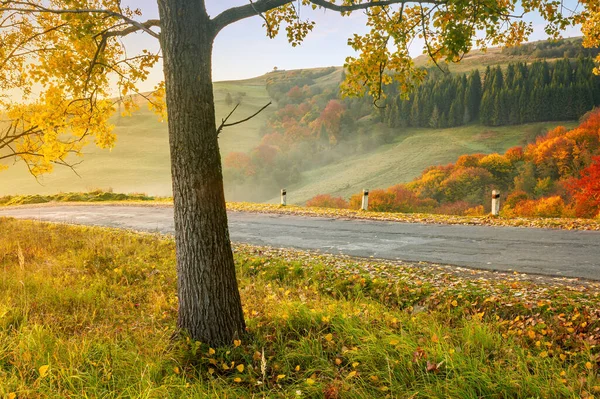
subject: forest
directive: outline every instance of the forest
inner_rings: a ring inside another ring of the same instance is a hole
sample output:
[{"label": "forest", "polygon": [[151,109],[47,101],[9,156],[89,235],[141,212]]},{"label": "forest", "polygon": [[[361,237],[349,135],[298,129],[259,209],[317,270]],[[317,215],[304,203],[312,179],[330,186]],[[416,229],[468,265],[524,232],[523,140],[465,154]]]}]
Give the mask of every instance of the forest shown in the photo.
[{"label": "forest", "polygon": [[468,74],[452,75],[431,69],[425,82],[406,101],[396,89],[392,93],[392,99],[384,111],[386,124],[391,127],[420,127],[443,128],[459,126],[474,122],[489,126],[514,125],[535,122],[571,120],[577,119],[595,106],[600,105],[600,78],[592,73],[594,63],[592,57],[580,57],[575,60],[566,58],[553,62],[539,61],[529,64],[523,62],[511,63],[505,68],[498,66],[487,68],[483,77],[477,69]]}]

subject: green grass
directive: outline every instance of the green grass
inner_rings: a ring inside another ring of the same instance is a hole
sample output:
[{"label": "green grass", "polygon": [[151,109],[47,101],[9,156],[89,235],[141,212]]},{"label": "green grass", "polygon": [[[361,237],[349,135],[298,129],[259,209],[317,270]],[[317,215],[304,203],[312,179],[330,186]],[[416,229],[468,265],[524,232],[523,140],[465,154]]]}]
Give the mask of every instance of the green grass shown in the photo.
[{"label": "green grass", "polygon": [[[407,182],[419,176],[425,168],[434,165],[441,165],[455,162],[459,156],[465,154],[503,152],[513,146],[522,144],[524,137],[533,135],[534,132],[543,132],[558,125],[574,127],[576,122],[548,122],[514,126],[490,127],[475,125],[446,129],[407,128],[399,135],[394,143],[382,146],[366,153],[351,155],[341,161],[312,170],[303,174],[301,182],[288,188],[288,202],[295,204],[303,204],[309,199],[318,194],[330,194],[347,198],[365,188],[372,189],[389,187],[395,184]],[[267,202],[277,203],[280,198],[274,197]],[[380,133],[373,130],[373,134]]]},{"label": "green grass", "polygon": [[[167,125],[161,122],[144,104],[132,117],[114,117],[113,122],[116,126],[117,141],[116,146],[112,151],[98,149],[92,144],[85,149],[84,163],[76,167],[81,179],[68,169],[57,167],[54,173],[41,177],[38,183],[28,172],[23,164],[10,165],[9,169],[0,173],[0,195],[31,194],[53,194],[59,192],[76,192],[87,191],[95,187],[112,188],[117,192],[146,192],[152,195],[165,196],[171,194],[171,177]],[[271,100],[266,92],[264,76],[249,80],[232,82],[216,82],[214,86],[217,122],[219,122],[233,109],[224,102],[228,91],[235,98],[238,92],[246,93],[232,120],[242,119],[254,113]],[[246,151],[257,145],[261,138],[259,130],[275,107],[269,107],[255,118],[244,124],[224,129],[219,138],[222,154],[226,154],[232,151]]]},{"label": "green grass", "polygon": [[213,348],[191,341],[172,342],[177,308],[174,242],[169,238],[98,228],[77,227],[0,219],[0,282],[0,398],[96,397],[111,398],[236,398],[241,397],[306,398],[590,398],[600,391],[598,374],[600,285],[566,280],[537,279],[437,266],[424,267],[247,246],[235,247],[236,263],[249,334],[226,348]]}]

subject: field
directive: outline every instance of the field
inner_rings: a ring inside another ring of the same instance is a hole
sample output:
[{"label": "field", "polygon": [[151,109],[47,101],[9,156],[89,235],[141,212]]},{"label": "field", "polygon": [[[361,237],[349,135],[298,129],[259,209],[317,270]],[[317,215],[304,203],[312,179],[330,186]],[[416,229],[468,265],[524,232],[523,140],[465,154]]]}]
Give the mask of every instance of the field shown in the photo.
[{"label": "field", "polygon": [[[18,164],[11,167],[0,175],[0,195],[17,194],[53,194],[59,192],[78,192],[98,188],[111,188],[118,192],[143,192],[153,195],[167,196],[171,194],[171,177],[169,155],[167,124],[162,122],[144,105],[131,117],[115,117],[113,122],[116,126],[115,132],[118,138],[116,146],[112,151],[98,149],[91,145],[85,149],[84,162],[76,168],[81,178],[65,168],[57,168],[53,174],[40,178],[39,183],[28,173],[24,165]],[[246,93],[242,98],[241,105],[232,117],[231,121],[244,118],[252,114],[271,100],[266,92],[264,76],[250,80],[215,83],[215,102],[217,110],[217,123],[226,116],[233,107],[224,103],[228,92],[235,101],[238,93]],[[244,124],[224,129],[220,137],[221,152],[225,154],[231,151],[244,151],[257,145],[260,140],[259,130],[272,110],[267,109],[256,118]]]},{"label": "field", "polygon": [[426,268],[417,265],[361,260],[286,250],[240,246],[235,247],[237,270],[249,334],[223,348],[211,348],[199,342],[172,340],[177,309],[174,243],[170,238],[98,228],[77,227],[0,219],[0,281],[0,398],[104,397],[109,398],[259,397],[356,398],[376,397],[411,398],[591,398],[599,394],[600,286],[590,282],[490,273],[434,265]]}]

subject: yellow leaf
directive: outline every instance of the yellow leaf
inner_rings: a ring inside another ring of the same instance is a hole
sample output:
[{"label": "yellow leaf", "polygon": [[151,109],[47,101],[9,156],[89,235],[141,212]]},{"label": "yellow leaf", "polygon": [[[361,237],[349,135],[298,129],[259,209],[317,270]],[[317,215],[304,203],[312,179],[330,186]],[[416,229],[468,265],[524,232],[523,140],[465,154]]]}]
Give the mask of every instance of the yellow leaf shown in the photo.
[{"label": "yellow leaf", "polygon": [[313,379],[309,378],[308,379],[307,377],[306,382],[308,385],[312,385],[316,382]]},{"label": "yellow leaf", "polygon": [[369,377],[371,378],[370,379],[375,382],[376,382],[380,379],[376,376],[374,375]]},{"label": "yellow leaf", "polygon": [[389,344],[394,346],[398,344],[399,342],[400,341],[393,339],[395,340],[391,340],[390,342],[391,343]]},{"label": "yellow leaf", "polygon": [[338,365],[340,365],[342,362],[342,360],[338,358],[335,359],[335,364]]},{"label": "yellow leaf", "polygon": [[44,378],[48,373],[49,365],[44,365],[40,367],[38,371],[39,371],[39,378]]},{"label": "yellow leaf", "polygon": [[439,339],[437,335],[435,334],[434,334],[431,339],[432,342],[437,343],[439,342]]},{"label": "yellow leaf", "polygon": [[560,359],[564,361],[565,360],[567,359],[567,356],[564,354],[560,354]]},{"label": "yellow leaf", "polygon": [[298,365],[295,367],[295,371],[300,371],[300,365]]},{"label": "yellow leaf", "polygon": [[586,362],[585,367],[589,370],[590,370],[594,367],[593,366],[591,362]]},{"label": "yellow leaf", "polygon": [[215,371],[213,368],[209,368],[208,371],[208,372],[210,375],[214,374],[214,370]]},{"label": "yellow leaf", "polygon": [[237,377],[234,379],[234,382],[239,383],[242,381],[241,378]]},{"label": "yellow leaf", "polygon": [[244,370],[244,366],[245,365],[241,364],[236,367],[236,368],[239,372],[243,372]]},{"label": "yellow leaf", "polygon": [[278,380],[282,379],[286,377],[286,375],[282,374],[281,374],[277,376],[277,380]]},{"label": "yellow leaf", "polygon": [[216,353],[214,349],[213,348],[209,348],[208,352],[209,356],[214,355]]},{"label": "yellow leaf", "polygon": [[17,396],[16,393],[12,392],[14,393],[9,393],[8,395],[8,399],[16,399]]},{"label": "yellow leaf", "polygon": [[332,334],[331,333],[327,333],[329,334],[325,335],[325,338],[327,342],[331,342],[333,338]]},{"label": "yellow leaf", "polygon": [[454,299],[451,303],[453,307],[457,307],[458,306],[458,302],[455,300]]},{"label": "yellow leaf", "polygon": [[174,367],[174,369],[173,369],[175,373],[176,374],[180,374],[180,369],[178,367]]},{"label": "yellow leaf", "polygon": [[354,378],[352,377],[356,376],[357,372],[355,371],[353,371],[349,373],[346,378],[348,379],[350,378]]},{"label": "yellow leaf", "polygon": [[535,339],[536,335],[534,331],[533,330],[529,330],[528,332],[528,336],[532,339]]},{"label": "yellow leaf", "polygon": [[353,368],[355,368],[361,363],[357,362],[353,362],[352,365]]},{"label": "yellow leaf", "polygon": [[241,344],[241,340],[234,340],[233,343],[234,341],[234,345],[235,347],[239,347]]}]

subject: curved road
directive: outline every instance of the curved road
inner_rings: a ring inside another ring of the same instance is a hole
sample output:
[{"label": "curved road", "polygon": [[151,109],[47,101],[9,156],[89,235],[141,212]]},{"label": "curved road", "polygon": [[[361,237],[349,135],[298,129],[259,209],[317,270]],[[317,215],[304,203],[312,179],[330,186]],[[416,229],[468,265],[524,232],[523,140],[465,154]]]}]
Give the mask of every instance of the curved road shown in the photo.
[{"label": "curved road", "polygon": [[[422,261],[493,270],[509,271],[600,280],[600,232],[477,226],[412,224],[405,223],[289,216],[230,212],[229,221],[232,241],[260,245],[315,250],[330,253],[408,261]],[[173,233],[173,211],[171,207],[151,207],[86,205],[82,206],[55,206],[12,208],[0,210],[0,217],[4,216],[67,223],[105,226],[163,233]]]}]

